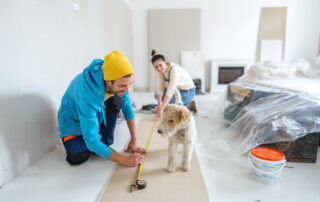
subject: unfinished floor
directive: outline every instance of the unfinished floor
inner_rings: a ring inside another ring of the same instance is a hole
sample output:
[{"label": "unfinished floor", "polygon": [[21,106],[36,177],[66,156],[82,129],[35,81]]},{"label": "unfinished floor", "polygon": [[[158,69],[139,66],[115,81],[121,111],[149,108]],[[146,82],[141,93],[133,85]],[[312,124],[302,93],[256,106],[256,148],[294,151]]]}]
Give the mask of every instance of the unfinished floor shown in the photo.
[{"label": "unfinished floor", "polygon": [[[286,163],[292,168],[285,168],[282,173],[281,179],[279,183],[273,186],[261,184],[250,177],[250,166],[248,160],[247,154],[235,157],[221,157],[223,142],[217,139],[216,135],[220,129],[221,121],[216,118],[216,113],[219,108],[218,102],[220,94],[207,94],[206,95],[196,96],[199,112],[195,115],[198,131],[198,138],[196,149],[200,165],[210,201],[215,202],[283,202],[320,201],[320,159],[318,150],[318,156],[317,163]],[[51,152],[21,174],[0,189],[0,201],[81,201],[88,202],[97,200],[112,175],[115,164],[109,161],[106,161],[96,156],[92,156],[88,162],[82,165],[74,167],[69,166],[64,160],[65,156],[63,148],[60,144],[57,149]],[[133,93],[133,100],[138,109],[144,104],[156,103],[152,93]],[[129,137],[124,121],[117,128],[124,136],[116,138],[114,148],[120,150],[125,146]],[[137,122],[146,114],[136,113]]]},{"label": "unfinished floor", "polygon": [[[279,183],[275,185],[266,185],[255,181],[250,174],[250,167],[247,154],[235,157],[220,157],[222,152],[223,142],[215,137],[221,127],[221,120],[216,118],[218,113],[221,100],[223,96],[222,94],[207,94],[196,96],[196,99],[199,111],[195,116],[197,124],[198,134],[197,148],[196,148],[210,201],[215,202],[271,202],[283,202],[320,201],[320,194],[319,190],[320,182],[320,162],[319,149],[318,152],[317,163],[287,163],[288,167],[284,168],[282,172],[281,179]],[[153,93],[135,93],[135,102],[139,105],[145,103],[156,103],[152,97]]]}]

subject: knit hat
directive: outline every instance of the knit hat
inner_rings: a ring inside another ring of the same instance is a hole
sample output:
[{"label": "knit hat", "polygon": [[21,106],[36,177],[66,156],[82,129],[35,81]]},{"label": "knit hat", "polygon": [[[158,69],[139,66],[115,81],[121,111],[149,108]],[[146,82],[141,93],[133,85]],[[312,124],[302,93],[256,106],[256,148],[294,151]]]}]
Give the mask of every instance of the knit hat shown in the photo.
[{"label": "knit hat", "polygon": [[104,75],[104,80],[115,80],[123,77],[129,74],[134,74],[134,71],[127,58],[124,56],[118,51],[113,51],[108,55],[106,55],[104,59],[104,63],[102,66],[103,71]]}]

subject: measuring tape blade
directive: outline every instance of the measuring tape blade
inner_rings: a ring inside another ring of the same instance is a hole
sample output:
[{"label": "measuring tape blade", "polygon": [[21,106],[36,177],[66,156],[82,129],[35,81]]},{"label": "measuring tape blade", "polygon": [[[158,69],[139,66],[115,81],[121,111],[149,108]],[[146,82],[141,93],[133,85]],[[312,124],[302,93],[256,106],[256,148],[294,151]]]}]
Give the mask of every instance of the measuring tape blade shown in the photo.
[{"label": "measuring tape blade", "polygon": [[[135,185],[131,185],[130,188],[130,192],[132,192],[132,188],[135,187],[137,189],[144,189],[146,186],[146,182],[145,180],[141,180],[140,178],[141,174],[144,161],[144,159],[143,159],[140,165],[138,175],[136,182],[136,184]],[[145,148],[146,153],[143,154],[144,158],[145,157],[148,149],[151,138],[151,137],[156,123],[157,117],[154,121],[150,132],[149,135],[147,142],[147,144]],[[135,153],[138,155],[141,155],[137,153]]]}]

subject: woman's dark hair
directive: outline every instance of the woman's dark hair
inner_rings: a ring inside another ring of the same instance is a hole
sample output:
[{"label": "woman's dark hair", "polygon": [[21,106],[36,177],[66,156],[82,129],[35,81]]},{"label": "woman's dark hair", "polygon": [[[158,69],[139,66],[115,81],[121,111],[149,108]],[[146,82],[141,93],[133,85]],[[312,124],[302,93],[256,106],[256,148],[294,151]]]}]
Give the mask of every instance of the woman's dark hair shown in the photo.
[{"label": "woman's dark hair", "polygon": [[165,57],[163,55],[159,54],[158,55],[154,49],[153,49],[151,53],[152,59],[151,60],[152,64],[159,59],[162,59],[160,60],[165,61]]}]

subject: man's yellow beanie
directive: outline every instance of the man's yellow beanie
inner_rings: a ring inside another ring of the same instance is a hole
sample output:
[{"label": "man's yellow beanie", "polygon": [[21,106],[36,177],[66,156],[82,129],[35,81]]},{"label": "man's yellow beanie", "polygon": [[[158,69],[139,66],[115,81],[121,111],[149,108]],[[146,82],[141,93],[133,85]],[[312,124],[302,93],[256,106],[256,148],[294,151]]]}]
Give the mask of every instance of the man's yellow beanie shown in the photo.
[{"label": "man's yellow beanie", "polygon": [[104,80],[115,80],[123,77],[129,74],[134,74],[134,73],[133,69],[128,60],[125,56],[124,56],[118,51],[113,51],[108,55],[106,55],[104,59],[104,63],[102,67],[104,75]]}]

